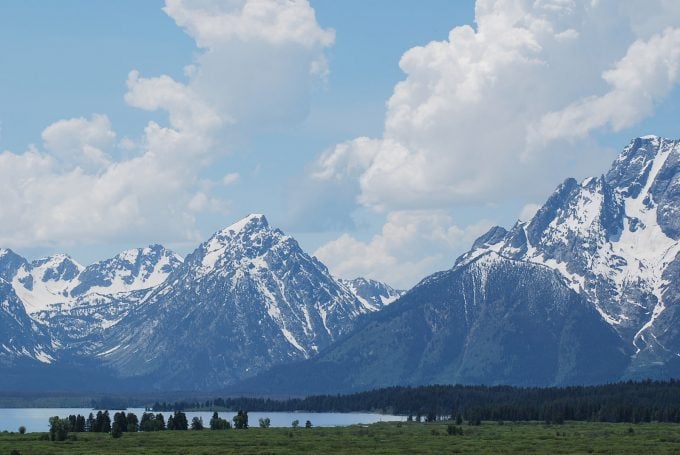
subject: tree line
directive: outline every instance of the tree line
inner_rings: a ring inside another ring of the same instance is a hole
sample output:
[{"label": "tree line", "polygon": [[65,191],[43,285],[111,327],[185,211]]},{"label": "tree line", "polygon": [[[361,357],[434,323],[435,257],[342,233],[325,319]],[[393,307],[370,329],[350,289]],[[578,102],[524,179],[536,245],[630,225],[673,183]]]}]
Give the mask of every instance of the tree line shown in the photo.
[{"label": "tree line", "polygon": [[[108,410],[104,411],[98,411],[96,415],[91,412],[87,418],[79,414],[61,418],[57,415],[49,418],[49,433],[51,441],[62,441],[67,439],[69,433],[93,432],[100,433],[110,433],[115,438],[121,437],[123,433],[143,431],[144,432],[169,430],[184,431],[189,429],[196,430],[205,430],[202,417],[193,417],[190,425],[185,413],[181,411],[175,411],[167,420],[166,424],[163,413],[144,412],[140,420],[136,414],[131,412],[126,413],[122,411],[114,413],[112,420]],[[218,412],[214,412],[209,424],[210,430],[227,430],[232,428],[231,424],[226,419],[220,418]],[[248,429],[248,411],[239,410],[233,418],[234,429]],[[270,424],[270,418],[260,419],[260,427],[268,428]]]},{"label": "tree line", "polygon": [[217,398],[201,402],[154,403],[153,410],[186,409],[252,409],[264,412],[283,412],[300,411],[323,412],[356,412],[363,411],[416,416],[422,416],[423,421],[433,417],[454,419],[459,416],[468,421],[487,420],[560,422],[567,420],[613,422],[680,422],[680,381],[672,379],[667,381],[630,381],[611,384],[588,386],[550,387],[546,388],[501,386],[437,385],[410,387],[392,387],[344,395],[320,395],[282,400],[244,397],[236,398]]}]

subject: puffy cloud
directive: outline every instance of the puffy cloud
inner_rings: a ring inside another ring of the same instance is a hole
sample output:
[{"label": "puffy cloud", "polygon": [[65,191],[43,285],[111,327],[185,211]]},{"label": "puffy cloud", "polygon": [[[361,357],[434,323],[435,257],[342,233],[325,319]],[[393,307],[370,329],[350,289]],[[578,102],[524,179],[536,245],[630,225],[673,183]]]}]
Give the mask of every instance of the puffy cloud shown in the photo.
[{"label": "puffy cloud", "polygon": [[334,30],[322,29],[316,21],[314,10],[306,0],[249,0],[237,1],[167,0],[164,11],[194,39],[204,52],[198,56],[196,64],[188,69],[190,89],[241,127],[256,128],[268,127],[274,124],[295,122],[304,118],[308,112],[310,89],[319,78],[323,78],[328,72],[324,50],[334,43]]},{"label": "puffy cloud", "polygon": [[[196,42],[201,50],[194,63],[186,68],[186,81],[178,81],[166,75],[145,78],[134,69],[129,73],[125,101],[132,107],[150,111],[166,111],[169,119],[167,126],[150,120],[140,138],[124,138],[116,144],[116,135],[106,115],[59,120],[43,130],[44,151],[32,146],[24,153],[3,152],[0,156],[0,245],[13,247],[156,241],[179,243],[200,238],[196,220],[201,213],[227,210],[227,203],[210,194],[215,185],[208,185],[202,175],[209,164],[231,150],[229,139],[252,128],[296,120],[306,115],[309,92],[316,80],[323,78],[326,71],[324,50],[334,42],[334,31],[320,28],[313,11],[306,0],[269,1],[255,0],[233,1],[211,1],[167,0],[165,10]],[[221,182],[229,186],[238,180],[238,174],[228,174]],[[115,148],[124,151],[124,158],[116,159]]]},{"label": "puffy cloud", "polygon": [[[453,28],[446,39],[410,49],[403,54],[399,64],[407,77],[396,85],[387,105],[383,138],[374,139],[363,138],[339,145],[319,158],[312,172],[316,179],[336,183],[338,176],[347,176],[360,205],[381,211],[448,208],[458,205],[498,203],[509,199],[542,197],[554,184],[570,174],[578,177],[604,169],[611,158],[589,133],[601,128],[622,129],[649,115],[678,82],[678,53],[677,2],[603,0],[592,2],[561,0],[478,0],[476,4],[476,29],[467,25]],[[654,31],[646,17],[658,27]]]},{"label": "puffy cloud", "polygon": [[63,166],[68,167],[77,166],[87,171],[97,172],[111,163],[108,152],[115,142],[116,134],[111,128],[110,121],[106,115],[94,114],[90,120],[82,117],[57,121],[45,129],[42,134],[45,149],[55,156]]},{"label": "puffy cloud", "polygon": [[636,40],[629,48],[625,56],[611,69],[604,72],[602,77],[611,87],[610,91],[600,96],[589,97],[575,102],[561,110],[548,113],[541,118],[530,139],[543,143],[561,138],[583,137],[595,129],[608,125],[615,131],[634,125],[652,112],[656,104],[665,98],[680,80],[680,28],[668,28],[646,40]]},{"label": "puffy cloud", "polygon": [[306,0],[232,0],[224,1],[188,0],[167,0],[164,11],[170,16],[194,38],[201,48],[214,48],[224,43],[235,42],[262,41],[275,45],[294,43],[309,48],[325,47],[334,43],[334,31],[322,29],[316,21],[314,11]]},{"label": "puffy cloud", "polygon": [[224,119],[189,87],[175,81],[167,75],[151,78],[140,78],[138,71],[132,70],[128,76],[127,85],[128,91],[125,95],[125,101],[131,106],[150,111],[162,109],[168,112],[171,126],[180,131],[199,132],[206,133],[229,122],[229,119]]},{"label": "puffy cloud", "polygon": [[196,238],[197,234],[192,225],[189,212],[184,208],[188,202],[183,185],[185,178],[178,167],[161,166],[150,153],[127,161],[111,164],[100,174],[88,174],[81,169],[63,170],[53,156],[31,149],[21,155],[8,152],[0,153],[0,189],[3,199],[0,209],[0,217],[5,221],[0,229],[0,244],[12,246],[58,245],[79,243],[84,244],[120,240],[128,237],[149,239],[163,225],[164,240],[175,238]]},{"label": "puffy cloud", "polygon": [[[382,233],[366,243],[346,234],[317,250],[337,274],[349,276],[361,274],[404,283],[453,261],[453,256],[470,245],[468,233],[476,228],[451,228],[445,236],[429,237],[423,232],[451,221],[444,216],[413,222],[404,220],[404,214],[450,211],[472,205],[493,208],[499,204],[543,198],[563,177],[593,175],[603,171],[613,157],[592,133],[629,127],[650,114],[678,83],[680,60],[680,3],[666,0],[601,0],[588,2],[572,0],[477,0],[475,10],[476,26],[453,27],[446,40],[432,42],[407,50],[398,62],[406,77],[395,86],[387,105],[382,138],[359,138],[341,143],[322,154],[310,168],[309,177],[317,186],[316,194],[328,194],[335,202],[340,189],[353,200],[355,206],[385,214],[387,220]],[[401,253],[398,232],[415,232]],[[519,215],[525,220],[537,207],[527,203]],[[420,226],[413,231],[402,231],[395,226]],[[459,249],[441,246],[456,244]]]},{"label": "puffy cloud", "polygon": [[435,270],[448,268],[453,265],[454,255],[488,229],[491,224],[485,220],[463,229],[455,225],[452,217],[442,210],[426,211],[397,211],[389,214],[380,234],[375,235],[368,241],[361,241],[348,234],[344,234],[316,250],[314,254],[336,274],[341,277],[350,278],[365,276],[383,281],[400,288],[406,289],[414,285],[416,280]]}]

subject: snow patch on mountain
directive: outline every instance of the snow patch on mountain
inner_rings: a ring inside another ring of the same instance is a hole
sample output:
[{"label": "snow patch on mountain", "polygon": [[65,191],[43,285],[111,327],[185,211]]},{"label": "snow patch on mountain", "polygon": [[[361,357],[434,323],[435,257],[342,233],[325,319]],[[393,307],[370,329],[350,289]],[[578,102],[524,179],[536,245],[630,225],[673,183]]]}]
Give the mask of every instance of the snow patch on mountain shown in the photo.
[{"label": "snow patch on mountain", "polygon": [[22,266],[17,272],[12,281],[15,291],[24,304],[28,313],[32,314],[49,309],[52,305],[65,304],[71,301],[70,293],[78,276],[85,268],[64,254],[59,254],[37,260]]},{"label": "snow patch on mountain", "polygon": [[386,284],[373,280],[359,277],[352,280],[338,279],[339,283],[345,286],[361,303],[366,311],[370,312],[377,311],[397,300],[406,291],[396,290]]},{"label": "snow patch on mountain", "polygon": [[647,136],[633,140],[615,161],[606,176],[588,178],[579,183],[568,178],[528,222],[519,222],[509,231],[494,228],[478,240],[470,251],[456,260],[456,267],[462,267],[488,252],[496,252],[506,257],[544,265],[558,272],[572,290],[584,295],[605,320],[626,340],[633,345],[636,353],[657,345],[676,355],[680,355],[680,345],[669,349],[657,340],[657,335],[667,330],[655,328],[658,323],[667,324],[663,316],[669,307],[668,301],[678,297],[667,295],[672,280],[665,272],[680,254],[680,219],[680,142],[653,136]]}]

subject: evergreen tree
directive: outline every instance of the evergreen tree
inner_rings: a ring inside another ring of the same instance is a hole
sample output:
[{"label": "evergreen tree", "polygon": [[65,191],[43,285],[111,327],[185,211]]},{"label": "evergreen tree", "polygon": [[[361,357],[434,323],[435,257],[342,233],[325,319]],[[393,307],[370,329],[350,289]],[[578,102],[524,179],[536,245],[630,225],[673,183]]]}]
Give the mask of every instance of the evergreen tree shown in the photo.
[{"label": "evergreen tree", "polygon": [[126,430],[128,432],[137,432],[139,429],[139,421],[137,415],[131,412],[129,412],[126,416],[126,421],[127,425]]},{"label": "evergreen tree", "polygon": [[127,432],[127,420],[125,412],[120,411],[114,414],[113,424],[111,429],[116,432]]},{"label": "evergreen tree", "polygon": [[194,430],[203,430],[204,428],[203,421],[201,417],[193,417],[191,424],[191,429]]},{"label": "evergreen tree", "polygon": [[145,432],[155,431],[155,414],[148,412],[143,412],[139,425],[139,430]]},{"label": "evergreen tree", "polygon": [[264,418],[260,418],[259,421],[259,427],[262,428],[269,428],[271,423],[270,418],[266,417]]},{"label": "evergreen tree", "polygon": [[94,432],[95,430],[95,419],[93,413],[91,412],[88,417],[86,423],[85,430],[89,432]]},{"label": "evergreen tree", "polygon": [[156,415],[155,421],[156,431],[161,431],[166,429],[165,421],[164,416],[161,412]]},{"label": "evergreen tree", "polygon": [[175,430],[174,418],[171,414],[168,419],[166,427],[167,427],[167,430]]},{"label": "evergreen tree", "polygon": [[86,421],[85,417],[81,415],[77,415],[76,423],[76,427],[75,431],[78,432],[83,432],[87,431],[86,426]]},{"label": "evergreen tree", "polygon": [[188,421],[184,412],[180,411],[175,411],[173,417],[173,428],[171,429],[178,430],[188,430]]},{"label": "evergreen tree", "polygon": [[312,428],[313,425],[312,424],[310,420],[307,420],[305,424],[305,428]]}]

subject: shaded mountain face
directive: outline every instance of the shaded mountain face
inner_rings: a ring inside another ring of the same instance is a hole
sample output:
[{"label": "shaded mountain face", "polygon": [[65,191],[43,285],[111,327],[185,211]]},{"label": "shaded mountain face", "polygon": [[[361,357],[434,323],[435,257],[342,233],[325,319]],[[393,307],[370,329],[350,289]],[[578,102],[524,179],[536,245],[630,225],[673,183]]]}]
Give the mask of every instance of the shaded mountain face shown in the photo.
[{"label": "shaded mountain face", "polygon": [[490,251],[462,266],[428,277],[388,308],[372,316],[368,322],[353,334],[330,347],[314,359],[299,365],[280,367],[236,386],[234,391],[254,390],[263,393],[332,393],[355,391],[387,386],[444,383],[538,385],[557,385],[605,382],[621,375],[627,366],[630,352],[613,329],[585,299],[567,286],[561,276],[547,267],[506,258]]},{"label": "shaded mountain face", "polygon": [[0,365],[6,368],[22,360],[28,361],[28,363],[36,362],[51,363],[54,359],[51,354],[52,350],[51,340],[46,334],[44,330],[31,319],[26,312],[22,303],[16,295],[10,283],[0,277]]},{"label": "shaded mountain face", "polygon": [[[373,318],[371,323],[306,363],[274,371],[275,379],[256,378],[239,386],[261,391],[282,392],[312,384],[321,392],[353,390],[389,385],[446,382],[531,385],[555,385],[605,382],[634,377],[667,377],[680,375],[680,312],[677,305],[680,294],[680,229],[680,142],[652,136],[636,139],[627,146],[606,175],[578,182],[567,178],[529,222],[519,222],[510,230],[495,226],[476,241],[471,250],[457,259],[452,269],[424,279],[418,286]],[[272,384],[282,383],[278,391]]]},{"label": "shaded mountain face", "polygon": [[516,224],[511,231],[501,235],[499,230],[482,238],[470,252],[458,259],[457,264],[462,264],[488,251],[495,251],[506,257],[548,266],[560,273],[570,287],[583,296],[617,332],[634,353],[626,375],[633,377],[643,376],[662,377],[680,374],[680,339],[677,332],[676,308],[680,262],[680,142],[651,136],[634,140],[615,161],[606,176],[587,179],[579,184],[573,179],[566,180],[529,222]]},{"label": "shaded mountain face", "polygon": [[376,309],[375,305],[363,303],[345,286],[332,277],[326,267],[315,258],[306,254],[294,239],[271,227],[263,215],[251,215],[216,233],[187,257],[183,264],[165,283],[154,290],[137,311],[132,312],[107,332],[106,340],[98,355],[100,359],[127,377],[147,377],[156,387],[177,389],[217,388],[262,371],[274,365],[310,357],[353,328],[357,318]]}]

